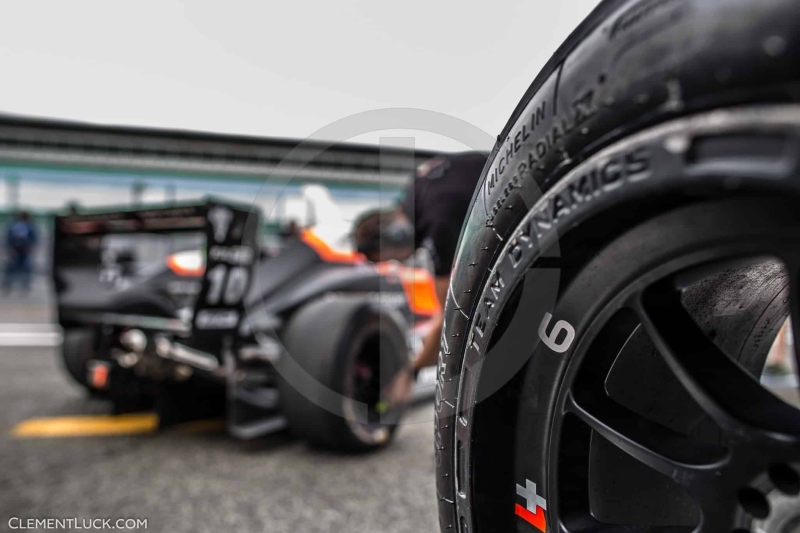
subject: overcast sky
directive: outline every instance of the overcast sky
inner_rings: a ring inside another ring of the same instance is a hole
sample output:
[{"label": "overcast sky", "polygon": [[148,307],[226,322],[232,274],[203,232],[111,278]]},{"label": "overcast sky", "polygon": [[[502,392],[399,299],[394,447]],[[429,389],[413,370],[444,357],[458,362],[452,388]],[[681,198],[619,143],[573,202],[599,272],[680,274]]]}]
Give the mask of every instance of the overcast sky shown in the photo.
[{"label": "overcast sky", "polygon": [[[304,138],[332,122],[356,113],[390,107],[410,107],[441,112],[468,122],[496,137],[530,82],[567,35],[597,5],[597,0],[456,1],[410,0],[395,2],[369,0],[257,1],[149,1],[125,2],[43,1],[7,2],[0,23],[0,109],[6,112],[98,122]],[[433,134],[415,134],[417,146],[441,149],[460,149],[458,144]],[[397,135],[395,131],[360,136],[354,140],[375,143],[381,135]]]}]

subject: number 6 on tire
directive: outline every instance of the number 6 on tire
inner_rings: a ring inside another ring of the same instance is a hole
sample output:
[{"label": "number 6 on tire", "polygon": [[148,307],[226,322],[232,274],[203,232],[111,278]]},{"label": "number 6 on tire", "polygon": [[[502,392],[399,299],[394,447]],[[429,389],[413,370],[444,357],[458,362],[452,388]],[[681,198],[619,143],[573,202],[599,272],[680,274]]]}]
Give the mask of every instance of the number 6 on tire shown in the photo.
[{"label": "number 6 on tire", "polygon": [[[546,331],[552,318],[552,314],[546,312],[537,332],[540,338],[548,348],[557,353],[563,353],[568,350],[575,338],[575,331],[572,325],[564,320],[559,320],[554,326],[549,336]],[[560,344],[556,342],[562,331],[566,331],[566,336]]]}]

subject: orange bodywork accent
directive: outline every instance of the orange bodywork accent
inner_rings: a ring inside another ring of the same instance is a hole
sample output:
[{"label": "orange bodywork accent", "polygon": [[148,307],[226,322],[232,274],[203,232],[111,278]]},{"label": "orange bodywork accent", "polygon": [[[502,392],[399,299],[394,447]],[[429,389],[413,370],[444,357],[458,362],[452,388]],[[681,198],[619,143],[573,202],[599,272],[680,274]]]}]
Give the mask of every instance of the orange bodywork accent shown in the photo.
[{"label": "orange bodywork accent", "polygon": [[352,264],[365,262],[366,258],[363,254],[352,252],[344,252],[335,250],[326,243],[310,230],[305,229],[300,233],[300,240],[315,251],[323,261],[337,263],[350,263]]},{"label": "orange bodywork accent", "polygon": [[440,311],[441,306],[436,293],[434,278],[427,270],[421,269],[408,268],[393,262],[379,263],[377,267],[380,273],[386,275],[395,275],[400,278],[406,295],[409,307],[414,314],[431,316]]},{"label": "orange bodywork accent", "polygon": [[205,264],[195,267],[189,267],[180,264],[175,255],[174,254],[167,257],[166,261],[168,268],[178,275],[181,276],[202,277],[205,272]]}]

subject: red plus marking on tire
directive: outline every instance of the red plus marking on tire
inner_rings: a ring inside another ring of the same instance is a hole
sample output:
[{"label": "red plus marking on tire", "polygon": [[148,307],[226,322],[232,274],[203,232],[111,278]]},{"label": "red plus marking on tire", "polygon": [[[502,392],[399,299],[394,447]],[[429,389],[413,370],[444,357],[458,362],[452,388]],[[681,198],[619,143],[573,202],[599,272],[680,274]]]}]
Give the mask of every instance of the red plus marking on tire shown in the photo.
[{"label": "red plus marking on tire", "polygon": [[546,520],[545,513],[547,506],[547,501],[536,493],[536,484],[526,479],[526,487],[516,484],[516,494],[526,500],[526,506],[522,506],[518,504],[515,505],[515,514],[523,519],[541,531],[546,532]]}]

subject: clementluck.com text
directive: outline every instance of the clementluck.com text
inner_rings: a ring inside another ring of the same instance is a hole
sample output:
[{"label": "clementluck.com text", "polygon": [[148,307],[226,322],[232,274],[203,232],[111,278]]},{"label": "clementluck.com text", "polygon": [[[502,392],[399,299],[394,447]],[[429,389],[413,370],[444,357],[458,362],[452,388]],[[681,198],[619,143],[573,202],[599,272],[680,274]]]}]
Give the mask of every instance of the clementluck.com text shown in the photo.
[{"label": "clementluck.com text", "polygon": [[36,518],[29,518],[11,517],[8,521],[8,527],[12,530],[57,530],[61,529],[68,530],[102,530],[115,529],[126,530],[147,529],[148,525],[148,519],[130,518]]}]

